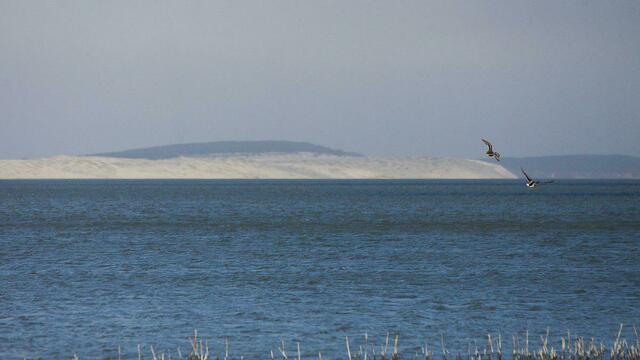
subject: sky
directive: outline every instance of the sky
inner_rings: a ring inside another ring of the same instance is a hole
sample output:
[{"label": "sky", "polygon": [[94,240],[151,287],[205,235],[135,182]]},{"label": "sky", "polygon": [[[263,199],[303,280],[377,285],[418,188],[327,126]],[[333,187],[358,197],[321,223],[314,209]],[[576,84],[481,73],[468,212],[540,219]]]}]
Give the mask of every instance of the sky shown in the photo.
[{"label": "sky", "polygon": [[640,1],[122,1],[0,1],[0,158],[28,158],[91,153],[166,144],[225,140],[284,140],[305,141],[370,155],[423,155],[477,158],[484,154],[483,137],[491,140],[504,157],[586,153],[640,155]]}]

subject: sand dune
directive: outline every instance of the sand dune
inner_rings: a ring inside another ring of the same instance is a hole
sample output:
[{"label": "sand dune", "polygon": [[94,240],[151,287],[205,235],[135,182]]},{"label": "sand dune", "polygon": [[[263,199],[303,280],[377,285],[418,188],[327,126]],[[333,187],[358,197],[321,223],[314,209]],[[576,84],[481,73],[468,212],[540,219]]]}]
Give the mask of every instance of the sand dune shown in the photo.
[{"label": "sand dune", "polygon": [[481,179],[494,178],[515,178],[513,174],[499,165],[474,160],[428,157],[366,157],[323,155],[308,153],[292,154],[226,155],[204,157],[183,157],[159,160],[134,159],[86,156],[60,156],[42,159],[20,160],[0,160],[0,179],[192,179],[319,179],[323,178],[342,179]]}]

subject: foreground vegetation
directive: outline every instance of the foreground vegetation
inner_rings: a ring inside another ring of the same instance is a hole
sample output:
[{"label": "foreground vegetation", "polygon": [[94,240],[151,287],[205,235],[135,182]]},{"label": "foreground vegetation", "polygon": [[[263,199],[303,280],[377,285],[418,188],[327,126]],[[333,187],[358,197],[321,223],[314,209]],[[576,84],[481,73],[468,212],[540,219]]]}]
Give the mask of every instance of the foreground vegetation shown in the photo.
[{"label": "foreground vegetation", "polygon": [[[549,341],[549,331],[535,342],[529,339],[528,331],[522,339],[517,335],[510,337],[512,348],[510,352],[503,352],[503,340],[501,336],[487,335],[485,344],[481,345],[476,343],[470,344],[464,355],[459,352],[454,354],[446,348],[445,339],[441,336],[435,350],[426,343],[420,346],[419,351],[399,352],[397,335],[392,338],[387,334],[383,345],[370,344],[369,337],[365,334],[363,341],[356,349],[348,337],[345,338],[343,358],[347,360],[389,360],[410,359],[433,360],[578,360],[640,360],[640,337],[634,325],[633,330],[634,339],[629,341],[622,337],[623,324],[621,325],[616,337],[609,347],[592,339],[586,340],[578,336],[573,336],[569,333],[559,339],[558,348],[554,348]],[[190,346],[189,353],[183,353],[179,348],[174,351],[157,351],[152,345],[147,353],[138,345],[137,352],[134,356],[124,357],[119,347],[117,355],[108,359],[136,359],[171,360],[175,359],[188,360],[228,360],[237,359],[244,360],[243,356],[230,355],[228,340],[224,340],[224,354],[214,354],[210,352],[208,341],[200,338],[196,330],[193,336],[188,338]],[[264,357],[274,360],[299,360],[303,358],[300,348],[300,343],[296,343],[292,353],[285,348],[285,343],[282,339],[276,351],[272,351]],[[323,354],[317,353],[313,358],[323,359]],[[73,355],[72,360],[79,360],[79,356]]]}]

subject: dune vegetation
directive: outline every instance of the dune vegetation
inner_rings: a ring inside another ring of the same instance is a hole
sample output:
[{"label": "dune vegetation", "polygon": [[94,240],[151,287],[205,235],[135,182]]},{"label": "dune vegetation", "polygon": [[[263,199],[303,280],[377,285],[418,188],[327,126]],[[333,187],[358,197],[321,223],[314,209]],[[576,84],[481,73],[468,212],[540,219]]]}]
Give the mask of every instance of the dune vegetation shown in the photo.
[{"label": "dune vegetation", "polygon": [[[628,340],[622,336],[623,325],[621,325],[615,338],[608,346],[604,343],[574,335],[569,332],[554,343],[549,337],[549,330],[537,339],[529,339],[529,333],[511,336],[508,340],[510,349],[504,344],[508,341],[500,335],[487,335],[483,343],[471,342],[464,351],[448,350],[444,336],[440,336],[433,347],[427,342],[401,350],[399,346],[399,336],[387,334],[379,345],[366,334],[355,342],[345,337],[341,354],[336,358],[348,360],[388,360],[411,359],[436,360],[590,360],[640,360],[640,337],[634,325],[633,330],[634,339]],[[159,350],[151,346],[146,349],[139,345],[134,354],[125,355],[120,346],[110,359],[143,359],[164,360],[175,359],[198,360],[220,360],[245,359],[240,350],[231,352],[228,339],[224,340],[219,352],[214,351],[207,340],[199,336],[196,330],[188,339],[188,350],[184,351],[179,348],[172,350]],[[279,344],[263,356],[272,360],[300,360],[304,358],[331,358],[319,352],[302,352],[300,343],[296,341],[291,350],[287,348],[284,339]],[[75,353],[71,359],[81,360]]]}]

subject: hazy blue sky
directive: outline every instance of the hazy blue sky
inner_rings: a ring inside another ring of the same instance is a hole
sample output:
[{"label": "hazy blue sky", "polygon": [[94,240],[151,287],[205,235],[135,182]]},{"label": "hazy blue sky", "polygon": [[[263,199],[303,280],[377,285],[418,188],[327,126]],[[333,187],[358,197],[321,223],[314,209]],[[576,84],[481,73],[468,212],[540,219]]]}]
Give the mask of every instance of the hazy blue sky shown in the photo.
[{"label": "hazy blue sky", "polygon": [[504,156],[586,153],[616,153],[640,155],[640,1],[314,1],[0,1],[0,159],[86,153],[181,142],[258,139],[301,140],[374,155],[444,155],[476,158],[484,152],[480,137],[491,138]]}]

